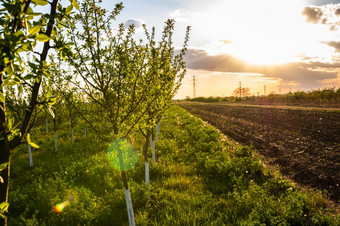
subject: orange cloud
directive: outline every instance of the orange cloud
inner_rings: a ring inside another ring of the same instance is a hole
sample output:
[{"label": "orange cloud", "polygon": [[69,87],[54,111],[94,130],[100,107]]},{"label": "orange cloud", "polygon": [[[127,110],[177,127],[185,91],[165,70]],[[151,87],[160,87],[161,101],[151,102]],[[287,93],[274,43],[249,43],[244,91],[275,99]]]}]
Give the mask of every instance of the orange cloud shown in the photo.
[{"label": "orange cloud", "polygon": [[305,7],[302,13],[306,18],[307,23],[308,22],[315,23],[319,23],[322,17],[323,13],[321,9],[317,7],[316,7],[309,6]]},{"label": "orange cloud", "polygon": [[219,41],[225,44],[229,44],[233,43],[229,40],[221,40]]},{"label": "orange cloud", "polygon": [[283,82],[290,82],[299,83],[309,88],[319,86],[321,80],[332,79],[336,78],[338,73],[340,70],[340,63],[332,63],[310,62],[307,63],[303,62],[296,62],[277,65],[267,65],[265,66],[251,65],[230,55],[222,54],[213,56],[209,55],[203,50],[193,49],[190,48],[185,58],[186,64],[188,69],[197,70],[240,73],[255,73],[262,74],[266,77],[280,80]]}]

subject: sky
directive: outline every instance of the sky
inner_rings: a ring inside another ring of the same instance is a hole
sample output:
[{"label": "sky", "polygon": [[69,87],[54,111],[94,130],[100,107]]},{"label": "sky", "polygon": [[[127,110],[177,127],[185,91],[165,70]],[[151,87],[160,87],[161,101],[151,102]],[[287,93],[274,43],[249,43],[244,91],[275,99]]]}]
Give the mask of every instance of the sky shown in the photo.
[{"label": "sky", "polygon": [[[156,33],[160,35],[165,21],[170,18],[176,20],[174,35],[174,46],[180,48],[184,40],[186,26],[191,26],[189,49],[185,58],[187,72],[176,98],[193,97],[193,74],[196,78],[196,96],[230,96],[241,81],[242,87],[250,87],[250,93],[263,96],[266,85],[266,94],[273,93],[282,93],[329,88],[340,88],[340,0],[185,0],[123,0],[124,9],[117,18],[117,22],[128,24],[134,23],[138,27],[145,23],[148,28],[155,27]],[[103,0],[106,9],[113,9],[114,4],[121,1]],[[138,35],[142,35],[142,30],[137,30]]]}]

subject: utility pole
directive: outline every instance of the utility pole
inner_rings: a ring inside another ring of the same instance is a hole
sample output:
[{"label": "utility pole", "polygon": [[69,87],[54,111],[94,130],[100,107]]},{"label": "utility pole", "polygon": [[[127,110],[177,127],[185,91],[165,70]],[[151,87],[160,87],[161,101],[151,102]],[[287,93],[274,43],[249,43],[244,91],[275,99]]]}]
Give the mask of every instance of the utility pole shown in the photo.
[{"label": "utility pole", "polygon": [[242,91],[241,82],[239,82],[239,88],[240,98],[242,98]]},{"label": "utility pole", "polygon": [[266,85],[264,85],[264,95],[266,95]]},{"label": "utility pole", "polygon": [[196,98],[196,86],[195,79],[195,75],[193,75],[193,98]]}]

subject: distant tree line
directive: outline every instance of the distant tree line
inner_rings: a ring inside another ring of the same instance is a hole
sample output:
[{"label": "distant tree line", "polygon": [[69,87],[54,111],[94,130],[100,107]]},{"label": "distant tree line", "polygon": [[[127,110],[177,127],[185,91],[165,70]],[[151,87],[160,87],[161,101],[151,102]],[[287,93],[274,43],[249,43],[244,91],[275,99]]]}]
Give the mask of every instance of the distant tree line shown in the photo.
[{"label": "distant tree line", "polygon": [[253,104],[266,105],[264,104],[273,105],[293,105],[308,106],[331,107],[340,107],[340,88],[337,89],[333,88],[329,88],[325,89],[320,89],[307,92],[304,91],[290,92],[286,94],[271,94],[264,96],[253,96],[238,97],[234,96],[226,97],[202,97],[192,98],[186,97],[185,101],[210,102],[221,102],[238,103],[240,102],[249,104]]}]

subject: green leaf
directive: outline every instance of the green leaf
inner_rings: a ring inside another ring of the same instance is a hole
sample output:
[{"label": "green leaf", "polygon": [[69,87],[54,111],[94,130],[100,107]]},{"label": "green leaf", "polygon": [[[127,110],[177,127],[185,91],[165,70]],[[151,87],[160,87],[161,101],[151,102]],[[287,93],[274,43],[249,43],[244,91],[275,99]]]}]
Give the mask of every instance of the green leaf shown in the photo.
[{"label": "green leaf", "polygon": [[37,144],[31,142],[30,144],[32,147],[37,149],[40,148]]},{"label": "green leaf", "polygon": [[46,42],[50,40],[50,37],[46,36],[48,35],[42,34],[38,34],[35,38],[37,41]]},{"label": "green leaf", "polygon": [[27,137],[27,142],[30,143],[31,143],[30,134],[28,132]]},{"label": "green leaf", "polygon": [[33,0],[31,1],[37,5],[44,6],[48,4],[48,1],[44,0]]},{"label": "green leaf", "polygon": [[49,107],[48,109],[52,117],[55,118],[55,115],[51,108]]},{"label": "green leaf", "polygon": [[0,94],[0,102],[4,103],[5,101],[5,97],[3,93],[1,91]]},{"label": "green leaf", "polygon": [[0,205],[0,210],[5,211],[7,211],[9,206],[9,203],[5,202],[2,202]]},{"label": "green leaf", "polygon": [[2,163],[0,166],[0,171],[1,171],[7,168],[8,162],[4,162],[6,163]]},{"label": "green leaf", "polygon": [[34,148],[38,149],[40,147],[38,145],[32,142],[30,138],[30,134],[28,132],[27,137],[27,143],[29,144]]},{"label": "green leaf", "polygon": [[74,5],[69,5],[66,9],[66,13],[68,14],[72,12],[73,6]]},{"label": "green leaf", "polygon": [[49,98],[52,94],[52,90],[48,90],[48,92],[46,94],[46,98]]},{"label": "green leaf", "polygon": [[[34,77],[36,75],[32,74],[27,74],[24,78],[24,80],[28,80]],[[34,64],[33,63],[33,65],[34,65]]]},{"label": "green leaf", "polygon": [[79,6],[76,0],[72,0],[72,4],[78,11],[79,7]]},{"label": "green leaf", "polygon": [[14,123],[14,118],[12,117],[8,117],[8,120],[7,125],[10,132]]},{"label": "green leaf", "polygon": [[61,49],[60,53],[60,57],[63,58],[61,59],[65,61],[66,59],[67,53],[66,55],[65,49]]},{"label": "green leaf", "polygon": [[47,102],[49,102],[47,103],[51,106],[53,105],[57,102],[57,98],[55,97],[50,97]]},{"label": "green leaf", "polygon": [[14,33],[14,36],[18,37],[23,36],[23,31],[22,30],[18,30],[18,31]]},{"label": "green leaf", "polygon": [[29,43],[22,43],[21,46],[16,50],[19,52],[28,51],[32,49],[31,47],[31,43],[27,42]]},{"label": "green leaf", "polygon": [[30,28],[29,35],[31,37],[35,35],[40,31],[41,25],[38,25],[34,26],[31,30]]}]

